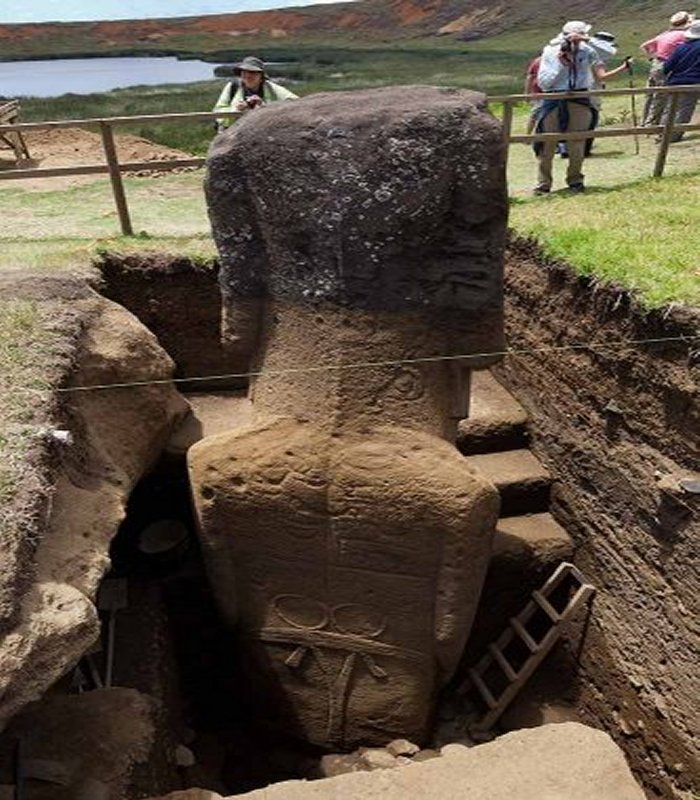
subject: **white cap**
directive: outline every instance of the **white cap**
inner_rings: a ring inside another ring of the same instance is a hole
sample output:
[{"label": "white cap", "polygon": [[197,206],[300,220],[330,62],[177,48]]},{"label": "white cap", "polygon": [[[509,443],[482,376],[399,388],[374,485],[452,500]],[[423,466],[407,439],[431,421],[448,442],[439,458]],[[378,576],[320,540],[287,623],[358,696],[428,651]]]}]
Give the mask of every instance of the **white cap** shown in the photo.
[{"label": "white cap", "polygon": [[684,28],[690,25],[694,19],[693,15],[686,11],[680,11],[673,14],[670,18],[670,23],[672,27],[680,28]]}]

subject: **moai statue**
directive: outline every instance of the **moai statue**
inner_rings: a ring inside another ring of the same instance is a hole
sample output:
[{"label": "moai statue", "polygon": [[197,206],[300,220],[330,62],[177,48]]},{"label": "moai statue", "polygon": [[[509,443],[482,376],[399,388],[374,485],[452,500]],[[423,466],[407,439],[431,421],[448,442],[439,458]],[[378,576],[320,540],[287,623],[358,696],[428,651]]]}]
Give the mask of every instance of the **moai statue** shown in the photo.
[{"label": "moai statue", "polygon": [[220,607],[239,633],[241,654],[261,718],[311,742],[336,749],[406,737],[421,741],[427,734],[436,693],[454,671],[469,632],[488,562],[499,500],[493,487],[473,473],[453,445],[457,420],[465,415],[469,369],[488,366],[503,348],[502,265],[507,207],[500,126],[486,111],[481,94],[416,86],[322,95],[257,110],[216,140],[210,152],[207,194],[211,220],[222,263],[221,278],[227,334],[232,345],[246,353],[257,376],[250,387],[255,417],[250,424],[201,441],[190,450],[190,471],[205,560]]}]

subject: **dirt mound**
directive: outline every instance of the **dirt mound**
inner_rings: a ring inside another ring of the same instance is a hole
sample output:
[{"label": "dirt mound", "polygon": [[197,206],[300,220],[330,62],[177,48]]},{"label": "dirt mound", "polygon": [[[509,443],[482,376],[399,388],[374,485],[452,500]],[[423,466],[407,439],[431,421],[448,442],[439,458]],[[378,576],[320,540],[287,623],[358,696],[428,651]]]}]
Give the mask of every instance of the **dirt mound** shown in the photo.
[{"label": "dirt mound", "polygon": [[[27,135],[27,142],[33,157],[42,167],[46,167],[101,163],[104,159],[101,135],[81,128],[71,128],[32,132]],[[173,158],[188,158],[188,154],[150,141],[138,136],[126,134],[117,134],[115,140],[120,161],[158,161]]]},{"label": "dirt mound", "polygon": [[[32,159],[26,166],[45,168],[105,164],[105,156],[100,134],[80,128],[67,128],[39,131],[30,131],[24,135]],[[190,154],[152,142],[142,137],[129,134],[115,134],[115,144],[120,162],[155,162],[178,158],[191,158]],[[57,178],[46,178],[17,181],[12,184],[27,189],[42,190],[68,187],[91,181],[104,176],[87,175],[81,176],[75,175]],[[0,151],[0,169],[12,169],[16,167],[11,151]],[[142,170],[132,174],[145,177],[154,177],[165,173],[154,171]],[[192,168],[181,168],[175,171],[185,171]]]}]

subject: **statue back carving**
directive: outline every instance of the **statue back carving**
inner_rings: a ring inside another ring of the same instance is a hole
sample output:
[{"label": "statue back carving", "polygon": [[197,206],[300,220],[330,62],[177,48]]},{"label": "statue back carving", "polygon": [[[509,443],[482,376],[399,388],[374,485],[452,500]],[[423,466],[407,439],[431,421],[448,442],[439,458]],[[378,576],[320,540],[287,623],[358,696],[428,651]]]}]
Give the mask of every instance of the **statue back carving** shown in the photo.
[{"label": "statue back carving", "polygon": [[[436,691],[454,671],[468,634],[487,566],[498,502],[495,490],[471,472],[452,444],[456,423],[466,412],[470,369],[491,364],[503,345],[502,265],[506,214],[503,151],[498,123],[484,111],[483,97],[465,91],[406,87],[323,95],[254,112],[217,139],[210,154],[207,193],[214,234],[222,260],[221,281],[227,338],[260,374],[250,386],[256,416],[251,424],[203,441],[190,450],[190,467],[206,562],[221,608],[240,631],[240,647],[251,685],[270,719],[307,740],[333,748],[384,742],[399,735],[424,739]],[[470,360],[443,358],[476,353]]]}]

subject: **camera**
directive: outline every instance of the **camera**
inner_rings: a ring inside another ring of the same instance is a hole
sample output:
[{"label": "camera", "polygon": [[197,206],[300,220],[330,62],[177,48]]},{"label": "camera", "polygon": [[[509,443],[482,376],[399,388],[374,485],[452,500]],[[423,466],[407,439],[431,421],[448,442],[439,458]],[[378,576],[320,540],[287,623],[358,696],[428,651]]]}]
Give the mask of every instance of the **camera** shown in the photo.
[{"label": "camera", "polygon": [[262,104],[262,99],[257,95],[251,95],[245,99],[246,104],[249,109],[253,109]]},{"label": "camera", "polygon": [[570,53],[578,48],[581,42],[589,41],[587,35],[576,33],[573,33],[566,35],[560,45],[560,53]]}]

